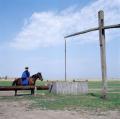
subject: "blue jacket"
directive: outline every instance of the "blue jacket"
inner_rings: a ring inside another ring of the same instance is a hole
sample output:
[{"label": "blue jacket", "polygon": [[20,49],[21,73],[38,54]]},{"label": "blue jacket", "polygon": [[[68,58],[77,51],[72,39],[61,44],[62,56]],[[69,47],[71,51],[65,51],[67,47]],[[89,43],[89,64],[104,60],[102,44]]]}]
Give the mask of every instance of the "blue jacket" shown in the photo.
[{"label": "blue jacket", "polygon": [[21,76],[22,79],[26,79],[30,77],[30,75],[29,71],[24,71],[22,74],[22,78]]}]

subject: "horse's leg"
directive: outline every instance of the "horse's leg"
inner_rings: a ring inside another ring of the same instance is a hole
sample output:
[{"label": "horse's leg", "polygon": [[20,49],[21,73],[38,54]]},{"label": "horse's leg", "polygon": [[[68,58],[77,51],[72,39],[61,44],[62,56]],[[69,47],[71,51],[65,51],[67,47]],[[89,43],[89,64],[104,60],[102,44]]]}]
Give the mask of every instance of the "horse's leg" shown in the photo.
[{"label": "horse's leg", "polygon": [[[27,85],[32,86],[33,84],[31,78],[29,78],[29,83],[28,81],[29,84]],[[31,89],[31,95],[34,95],[34,89]]]},{"label": "horse's leg", "polygon": [[31,96],[32,94],[32,88],[31,90]]},{"label": "horse's leg", "polygon": [[17,90],[15,90],[15,96],[17,96]]},{"label": "horse's leg", "polygon": [[31,89],[31,95],[34,95],[34,89]]}]

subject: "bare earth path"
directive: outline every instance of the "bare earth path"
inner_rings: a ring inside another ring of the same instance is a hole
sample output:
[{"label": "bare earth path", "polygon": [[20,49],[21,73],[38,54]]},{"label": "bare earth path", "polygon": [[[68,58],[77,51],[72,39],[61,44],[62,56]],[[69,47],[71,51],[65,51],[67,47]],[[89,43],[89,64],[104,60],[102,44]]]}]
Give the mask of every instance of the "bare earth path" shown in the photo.
[{"label": "bare earth path", "polygon": [[[30,102],[25,101],[27,100],[11,101],[1,100],[0,103],[0,119],[120,119],[120,111],[116,110],[113,111],[109,110],[111,111],[102,112],[98,110],[96,111],[91,110],[91,111],[86,110],[82,110],[82,109],[78,111],[64,111],[56,110],[58,111],[52,110],[46,110],[34,109],[30,109],[28,108],[30,104]],[[13,92],[12,95],[14,94]],[[2,94],[4,94],[3,92]]]}]

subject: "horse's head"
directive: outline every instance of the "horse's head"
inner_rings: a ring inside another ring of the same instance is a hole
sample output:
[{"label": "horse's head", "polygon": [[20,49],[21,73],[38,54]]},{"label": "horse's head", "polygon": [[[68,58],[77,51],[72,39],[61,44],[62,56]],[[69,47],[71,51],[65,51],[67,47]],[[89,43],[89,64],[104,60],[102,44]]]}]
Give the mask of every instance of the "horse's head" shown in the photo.
[{"label": "horse's head", "polygon": [[37,74],[37,76],[39,79],[39,80],[43,81],[42,75],[39,71]]}]

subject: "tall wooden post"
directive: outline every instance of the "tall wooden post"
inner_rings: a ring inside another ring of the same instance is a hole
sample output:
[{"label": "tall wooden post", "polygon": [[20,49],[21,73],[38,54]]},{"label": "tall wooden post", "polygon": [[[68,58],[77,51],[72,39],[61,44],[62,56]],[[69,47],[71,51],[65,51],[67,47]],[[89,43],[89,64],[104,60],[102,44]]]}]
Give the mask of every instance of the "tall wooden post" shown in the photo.
[{"label": "tall wooden post", "polygon": [[102,76],[102,98],[106,98],[107,92],[107,79],[106,64],[106,54],[105,41],[105,37],[104,22],[104,12],[103,11],[99,11],[98,14],[99,21],[98,19],[99,23],[99,33],[100,47],[101,58],[101,62]]},{"label": "tall wooden post", "polygon": [[67,75],[66,62],[66,38],[65,40],[65,82],[67,79]]}]

